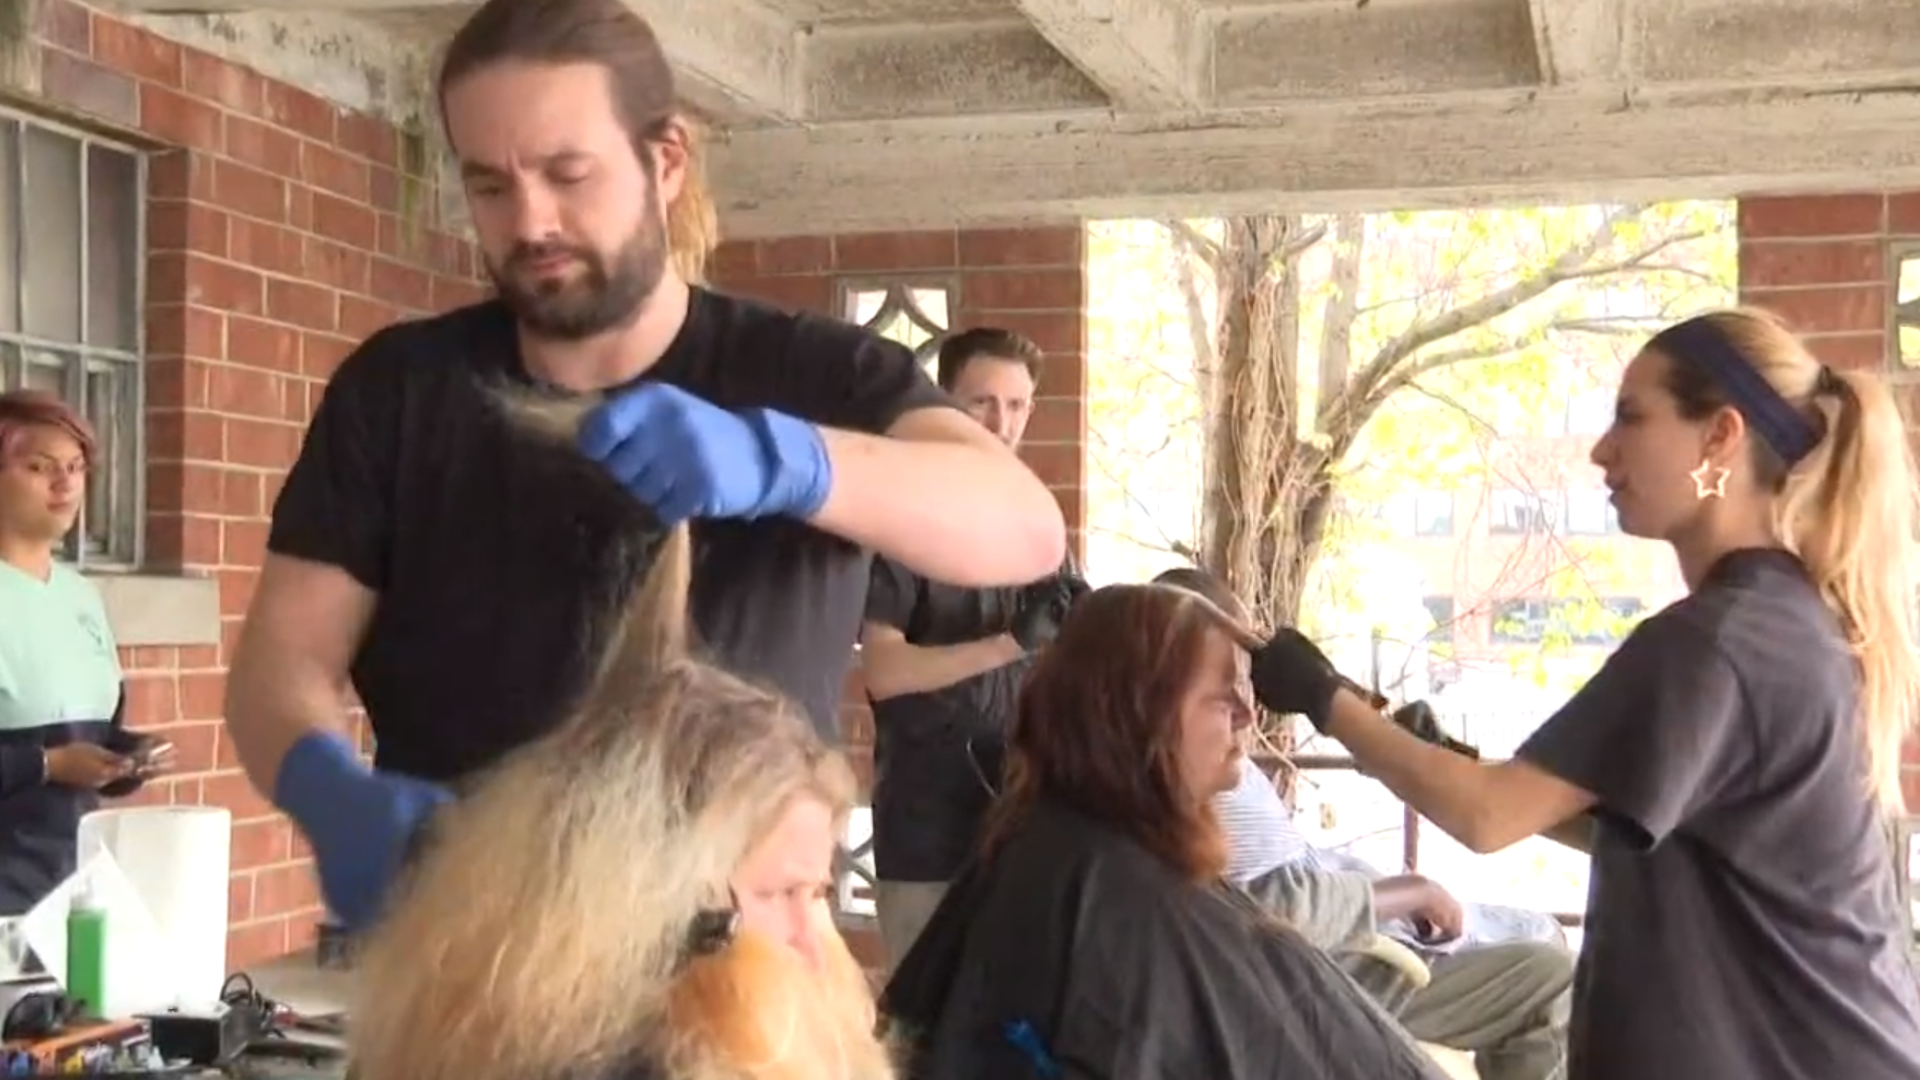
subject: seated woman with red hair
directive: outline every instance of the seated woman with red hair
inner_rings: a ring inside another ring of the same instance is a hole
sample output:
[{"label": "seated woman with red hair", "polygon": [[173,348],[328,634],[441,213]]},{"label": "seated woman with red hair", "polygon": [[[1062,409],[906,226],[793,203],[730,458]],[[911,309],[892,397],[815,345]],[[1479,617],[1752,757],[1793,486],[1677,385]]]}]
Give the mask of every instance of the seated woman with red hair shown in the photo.
[{"label": "seated woman with red hair", "polygon": [[1122,585],[1083,598],[1028,678],[1008,746],[1005,787],[974,862],[959,878],[884,993],[880,1008],[915,1080],[1016,1080],[1051,1077],[1121,1080],[1191,1077],[1209,1080],[1404,1080],[1441,1077],[1432,1061],[1324,955],[1222,880],[1226,848],[1208,803],[1237,782],[1241,732],[1253,719],[1247,652],[1259,642],[1205,599],[1170,587]]}]

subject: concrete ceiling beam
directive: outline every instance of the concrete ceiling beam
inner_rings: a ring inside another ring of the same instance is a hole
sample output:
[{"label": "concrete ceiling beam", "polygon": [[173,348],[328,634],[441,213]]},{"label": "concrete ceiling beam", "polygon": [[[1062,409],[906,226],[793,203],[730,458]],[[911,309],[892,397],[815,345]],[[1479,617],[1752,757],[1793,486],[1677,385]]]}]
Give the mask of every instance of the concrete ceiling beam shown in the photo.
[{"label": "concrete ceiling beam", "polygon": [[[802,118],[802,60],[799,27],[752,0],[626,0],[629,6],[648,20],[672,61],[682,98],[702,113],[725,124],[772,124],[796,122]],[[451,26],[476,4],[470,0],[328,0],[318,5],[278,0],[118,0],[122,9],[156,16],[248,13],[292,17],[319,10],[331,15],[364,16],[368,26],[378,28],[387,18],[446,12]],[[437,55],[446,40],[422,41]]]},{"label": "concrete ceiling beam", "polygon": [[628,5],[650,23],[673,62],[681,96],[698,109],[722,122],[771,123],[793,122],[803,118],[803,60],[799,27],[751,0],[625,0]]},{"label": "concrete ceiling beam", "polygon": [[1646,94],[1633,108],[1595,109],[1589,97],[1512,91],[1368,106],[1334,105],[1241,111],[1182,122],[1090,114],[838,125],[738,133],[715,150],[712,172],[729,236],[773,236],[1180,214],[1403,209],[1503,203],[1526,204],[1733,196],[1771,191],[1887,189],[1920,186],[1920,91],[1891,87],[1879,93],[1787,93],[1776,90]]},{"label": "concrete ceiling beam", "polygon": [[1303,4],[1226,10],[1214,31],[1212,61],[1216,105],[1227,107],[1535,87],[1539,81],[1527,11],[1517,0],[1426,0],[1412,4]]},{"label": "concrete ceiling beam", "polygon": [[1649,83],[1676,85],[1762,85],[1770,83],[1837,88],[1884,85],[1890,76],[1907,78],[1909,86],[1920,67],[1920,4],[1912,0],[1852,0],[1811,3],[1770,0],[1631,0],[1629,15],[1632,22],[1636,75]]},{"label": "concrete ceiling beam", "polygon": [[1192,0],[1013,0],[1014,4],[1052,46],[1103,91],[1117,110],[1142,113],[1182,112],[1196,110],[1206,103],[1206,63],[1211,43],[1210,22]]},{"label": "concrete ceiling beam", "polygon": [[1540,78],[1543,85],[1574,88],[1626,88],[1629,84],[1629,38],[1634,28],[1628,8],[1632,0],[1528,0],[1528,10]]}]

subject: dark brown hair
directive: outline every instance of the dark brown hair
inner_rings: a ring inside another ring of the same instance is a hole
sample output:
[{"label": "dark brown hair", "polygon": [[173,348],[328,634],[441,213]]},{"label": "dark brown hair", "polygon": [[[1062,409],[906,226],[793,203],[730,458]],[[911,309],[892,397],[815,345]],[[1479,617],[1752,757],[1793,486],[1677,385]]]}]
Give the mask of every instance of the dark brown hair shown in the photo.
[{"label": "dark brown hair", "polygon": [[1036,381],[1039,377],[1045,355],[1032,340],[1014,331],[991,327],[976,327],[951,335],[942,342],[938,352],[936,379],[941,388],[951,390],[968,364],[975,359],[984,358],[1021,363]]},{"label": "dark brown hair", "polygon": [[30,427],[52,427],[71,437],[80,445],[83,458],[91,464],[96,452],[96,437],[90,426],[73,407],[56,395],[44,391],[24,389],[0,393],[0,464],[5,464],[16,452],[18,444]]},{"label": "dark brown hair", "polygon": [[1009,743],[1006,788],[987,825],[982,847],[990,856],[1039,801],[1053,800],[1121,830],[1155,855],[1197,881],[1219,876],[1225,866],[1225,845],[1206,799],[1188,790],[1180,765],[1181,706],[1200,669],[1208,633],[1223,632],[1245,648],[1254,645],[1252,636],[1204,599],[1181,590],[1151,585],[1112,585],[1095,591],[1076,603],[1055,641],[1038,658],[1023,687]]},{"label": "dark brown hair", "polygon": [[676,118],[678,105],[671,68],[652,27],[623,0],[485,0],[455,33],[443,58],[435,89],[444,118],[446,93],[457,80],[493,64],[512,61],[549,64],[593,63],[606,70],[614,105],[643,161],[651,159],[645,144],[660,137],[669,122]]},{"label": "dark brown hair", "polygon": [[1187,590],[1209,601],[1230,617],[1244,619],[1249,615],[1246,606],[1221,577],[1204,570],[1192,567],[1181,567],[1163,571],[1152,580],[1154,584]]}]

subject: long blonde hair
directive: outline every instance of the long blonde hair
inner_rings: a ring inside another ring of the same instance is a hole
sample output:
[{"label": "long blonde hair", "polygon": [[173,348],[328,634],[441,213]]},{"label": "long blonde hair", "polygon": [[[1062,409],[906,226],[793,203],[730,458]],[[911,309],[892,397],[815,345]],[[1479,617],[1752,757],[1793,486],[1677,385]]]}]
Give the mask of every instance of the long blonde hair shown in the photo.
[{"label": "long blonde hair", "polygon": [[[1753,440],[1753,462],[1759,481],[1777,491],[1773,512],[1776,537],[1803,561],[1854,648],[1862,678],[1862,712],[1872,794],[1886,813],[1902,813],[1901,750],[1915,722],[1915,696],[1920,666],[1915,654],[1913,549],[1917,538],[1915,470],[1903,417],[1882,380],[1866,372],[1827,369],[1775,315],[1756,308],[1737,308],[1702,315],[1765,379],[1782,398],[1818,424],[1824,433],[1812,451],[1791,466],[1760,439]],[[1685,415],[1699,417],[1726,403],[1725,394],[1689,365],[1673,364],[1668,381]]]},{"label": "long blonde hair", "polygon": [[718,215],[707,181],[704,146],[707,136],[697,121],[688,118],[683,120],[686,130],[687,159],[686,174],[680,194],[668,208],[667,237],[669,252],[682,279],[691,284],[705,284],[707,280],[707,263],[720,242]]},{"label": "long blonde hair", "polygon": [[[853,775],[789,701],[688,657],[689,537],[682,526],[644,541],[658,546],[646,579],[624,603],[591,692],[555,733],[511,755],[433,821],[421,857],[361,954],[351,1050],[358,1080],[552,1080],[615,1075],[631,1061],[657,1062],[678,1080],[889,1080],[889,1059],[873,1035],[874,1009],[866,979],[821,906],[817,914],[827,964],[816,972],[791,947],[743,932],[717,954],[689,958],[685,944],[698,912],[728,906],[731,873],[797,798],[820,799],[843,823],[855,793]],[[515,398],[505,405],[527,430],[570,440],[582,407],[577,403]]]}]

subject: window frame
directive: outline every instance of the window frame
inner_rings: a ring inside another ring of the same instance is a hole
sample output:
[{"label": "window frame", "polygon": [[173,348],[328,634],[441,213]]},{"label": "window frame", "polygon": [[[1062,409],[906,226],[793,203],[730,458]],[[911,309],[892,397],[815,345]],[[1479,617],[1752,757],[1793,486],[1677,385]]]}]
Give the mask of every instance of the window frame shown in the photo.
[{"label": "window frame", "polygon": [[[1597,538],[1621,535],[1617,509],[1611,502],[1610,494],[1605,488],[1578,488],[1564,491],[1560,500],[1563,519],[1560,524],[1567,536]],[[1591,497],[1599,500],[1602,526],[1598,531],[1576,526],[1575,501]]]},{"label": "window frame", "polygon": [[[877,325],[884,323],[891,314],[904,311],[910,321],[932,332],[928,340],[913,349],[917,359],[924,365],[934,361],[941,343],[952,332],[960,294],[958,276],[948,273],[869,275],[842,275],[835,278],[835,317],[878,333]],[[947,326],[935,329],[934,320],[911,298],[914,291],[936,291],[944,293],[947,304]],[[885,294],[881,307],[870,320],[859,322],[854,319],[853,300],[858,293],[879,292]]]},{"label": "window frame", "polygon": [[[1555,493],[1523,488],[1500,487],[1489,489],[1488,498],[1487,530],[1489,536],[1519,537],[1524,536],[1551,536],[1563,525],[1565,515],[1564,504]],[[1500,504],[1503,496],[1513,496],[1525,505],[1529,518],[1529,523],[1518,528],[1508,527],[1503,520]],[[1532,528],[1532,520],[1537,520],[1542,527]]]},{"label": "window frame", "polygon": [[[117,476],[119,462],[109,462],[114,489],[108,493],[107,541],[101,551],[88,551],[89,509],[83,502],[80,519],[63,544],[62,557],[84,572],[132,573],[144,565],[146,538],[148,368],[146,324],[148,292],[150,154],[139,145],[24,110],[0,105],[0,123],[13,133],[15,204],[0,211],[10,215],[17,278],[12,297],[22,324],[15,330],[0,330],[0,349],[17,354],[10,359],[0,352],[0,386],[23,385],[33,363],[30,352],[52,353],[61,357],[61,396],[92,423],[87,373],[104,369],[125,380],[122,406],[127,427],[95,434],[116,446],[132,443],[125,456],[131,475]],[[32,196],[28,189],[27,133],[35,129],[71,142],[79,152],[78,225],[78,341],[38,338],[27,331],[24,318],[31,297],[26,274],[27,223]],[[94,146],[128,157],[134,165],[132,273],[132,345],[129,350],[90,344],[92,239],[91,174],[89,156]],[[90,490],[101,474],[95,469],[88,479]]]},{"label": "window frame", "polygon": [[1920,241],[1889,244],[1888,257],[1888,292],[1885,315],[1888,346],[1887,353],[1887,369],[1895,377],[1908,379],[1920,377],[1920,352],[1911,357],[1904,354],[1901,343],[1902,328],[1911,330],[1920,338],[1920,294],[1901,300],[1899,288],[1903,267],[1909,263],[1920,267]]}]

